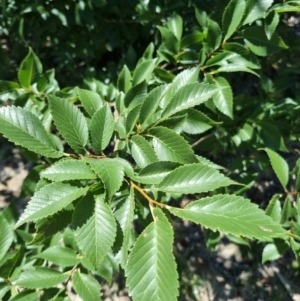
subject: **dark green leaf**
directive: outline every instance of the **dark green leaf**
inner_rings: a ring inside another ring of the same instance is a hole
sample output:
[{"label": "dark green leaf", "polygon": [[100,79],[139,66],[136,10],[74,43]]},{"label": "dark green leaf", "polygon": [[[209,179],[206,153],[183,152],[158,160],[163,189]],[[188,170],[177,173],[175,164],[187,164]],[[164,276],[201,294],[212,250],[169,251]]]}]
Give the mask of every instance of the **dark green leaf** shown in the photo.
[{"label": "dark green leaf", "polygon": [[0,80],[0,94],[5,93],[16,90],[20,89],[21,87],[18,83],[9,81]]},{"label": "dark green leaf", "polygon": [[128,109],[129,110],[136,106],[137,104],[141,103],[144,98],[145,98],[147,91],[147,86],[145,81],[144,81],[134,86],[126,93],[124,101],[124,104]]},{"label": "dark green leaf", "polygon": [[14,237],[13,231],[11,226],[7,221],[4,215],[0,211],[0,230],[1,228],[0,235],[0,260],[1,260],[9,249],[13,241]]}]

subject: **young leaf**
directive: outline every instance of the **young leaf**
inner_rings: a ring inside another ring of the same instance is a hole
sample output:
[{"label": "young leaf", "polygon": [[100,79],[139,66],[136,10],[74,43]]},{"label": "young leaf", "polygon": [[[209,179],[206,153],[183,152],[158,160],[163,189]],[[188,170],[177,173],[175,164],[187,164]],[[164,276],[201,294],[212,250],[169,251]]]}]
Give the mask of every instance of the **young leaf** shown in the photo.
[{"label": "young leaf", "polygon": [[139,64],[136,68],[133,73],[133,86],[134,86],[140,83],[145,80],[147,82],[151,76],[152,73],[155,67],[157,59],[149,59],[151,60],[146,60]]},{"label": "young leaf", "polygon": [[89,128],[91,137],[91,143],[93,148],[96,153],[100,153],[106,148],[110,141],[113,134],[114,128],[114,118],[112,114],[111,110],[108,105],[106,105],[103,107],[94,114],[90,122]]},{"label": "young leaf", "polygon": [[56,149],[56,147],[49,134],[44,127],[42,123],[37,116],[30,112],[19,107],[10,106],[5,106],[0,108],[0,132],[11,141],[18,145],[26,148],[29,150],[47,157],[58,158],[62,156],[62,153]]},{"label": "young leaf", "polygon": [[72,202],[84,194],[85,194],[89,187],[84,188],[80,188],[59,182],[55,182],[47,185],[37,191],[29,202],[23,214],[22,214],[15,227],[16,228],[26,222],[31,221],[35,221],[46,217],[54,214],[67,206]]},{"label": "young leaf", "polygon": [[185,86],[178,90],[165,109],[162,115],[165,118],[183,110],[193,107],[202,103],[206,101],[214,95],[217,90],[216,86],[203,83],[199,83],[195,82],[197,83],[192,83]]},{"label": "young leaf", "polygon": [[273,221],[269,216],[265,215],[263,210],[259,209],[257,205],[242,197],[231,195],[216,195],[212,197],[207,197],[193,202],[189,204],[183,209],[174,208],[172,207],[169,209],[171,213],[181,218],[192,221],[214,231],[218,230],[226,234],[230,234],[263,240],[284,235],[285,231],[280,224]]},{"label": "young leaf", "polygon": [[274,221],[280,223],[281,220],[282,212],[280,200],[280,196],[279,194],[275,194],[271,199],[265,211],[266,215],[270,216]]},{"label": "young leaf", "polygon": [[40,173],[41,177],[45,178],[51,181],[64,181],[75,180],[94,179],[96,176],[87,164],[81,160],[78,160],[70,158],[67,158],[60,160],[53,164],[48,168]]},{"label": "young leaf", "polygon": [[34,269],[30,269],[25,271],[21,273],[20,277],[17,280],[17,285],[21,286],[22,287],[34,289],[39,288],[49,288],[57,285],[62,282],[66,281],[69,276],[69,273],[62,273],[58,271],[44,267],[35,267]]},{"label": "young leaf", "polygon": [[92,117],[96,111],[97,112],[103,105],[103,101],[98,93],[91,91],[83,89],[77,88],[77,93],[81,103],[88,114]]},{"label": "young leaf", "polygon": [[285,190],[286,190],[286,186],[288,182],[289,178],[289,168],[287,163],[282,157],[272,150],[267,148],[262,149],[265,150],[269,158],[273,169],[276,175],[284,189]]},{"label": "young leaf", "polygon": [[125,271],[129,292],[134,301],[142,301],[161,300],[176,301],[178,294],[178,275],[176,271],[176,264],[172,252],[173,234],[172,227],[163,213],[160,209],[154,208],[153,210],[154,220],[142,233],[138,238],[131,251]]},{"label": "young leaf", "polygon": [[164,161],[159,161],[161,162],[156,162],[149,165],[144,168],[140,171],[139,175],[134,177],[134,180],[140,183],[147,184],[157,184],[161,182],[164,178],[176,168],[180,166],[180,164],[179,163]]},{"label": "young leaf", "polygon": [[51,262],[57,265],[64,267],[74,266],[79,263],[80,259],[76,257],[76,252],[73,250],[69,248],[60,246],[54,246],[44,250],[44,251],[35,256],[38,258],[41,258]]},{"label": "young leaf", "polygon": [[229,4],[227,6],[224,12],[223,17],[222,23],[223,25],[223,31],[225,35],[224,40],[225,41],[232,36],[232,35],[236,30],[240,24],[241,20],[242,20],[246,5],[245,0],[231,0]]},{"label": "young leaf", "polygon": [[119,164],[117,160],[109,158],[94,159],[90,158],[85,158],[86,162],[88,162],[93,171],[97,174],[102,181],[105,187],[108,198],[110,198],[117,192],[121,185],[124,177],[124,172],[123,167]]},{"label": "young leaf", "polygon": [[281,50],[283,49],[287,49],[288,47],[275,31],[270,40],[267,38],[263,27],[259,26],[252,26],[247,28],[243,31],[243,36],[246,44],[250,49],[253,53],[259,56],[266,56]]},{"label": "young leaf", "polygon": [[1,260],[9,249],[12,243],[14,238],[14,234],[12,228],[6,220],[1,211],[0,214],[0,230],[1,228],[0,235],[0,260]]},{"label": "young leaf", "polygon": [[283,240],[276,240],[276,243],[270,243],[265,246],[262,253],[262,264],[263,264],[267,261],[275,260],[279,258],[288,250],[290,246],[288,242]]},{"label": "young leaf", "polygon": [[177,39],[179,41],[180,41],[182,36],[183,22],[181,17],[175,13],[170,17],[170,19],[167,23],[168,28],[170,29]]},{"label": "young leaf", "polygon": [[135,205],[134,200],[134,192],[133,188],[131,188],[129,196],[127,197],[123,203],[115,212],[115,216],[121,227],[123,234],[123,239],[122,246],[120,251],[117,255],[117,258],[119,258],[120,263],[123,268],[125,267],[128,257],[128,253],[130,246],[130,241],[132,226],[132,222],[134,218],[134,209]]},{"label": "young leaf", "polygon": [[190,164],[179,167],[167,175],[159,184],[157,188],[162,191],[166,192],[175,193],[200,193],[214,190],[221,187],[232,185],[237,183],[226,177],[218,171],[212,168],[198,163],[199,164]]},{"label": "young leaf", "polygon": [[126,93],[128,92],[132,85],[131,82],[131,74],[127,66],[125,65],[124,65],[120,73],[118,78],[117,85],[118,90],[123,92]]},{"label": "young leaf", "polygon": [[88,141],[88,127],[87,122],[83,114],[76,106],[72,104],[68,101],[64,99],[59,98],[52,95],[48,95],[49,102],[52,115],[56,126],[67,143],[78,153],[85,153],[84,147]]},{"label": "young leaf", "polygon": [[80,273],[78,270],[73,274],[72,278],[72,282],[75,290],[82,300],[95,301],[100,301],[101,299],[101,287],[98,281],[93,277],[89,275]]},{"label": "young leaf", "polygon": [[129,110],[136,106],[139,103],[145,98],[147,91],[147,86],[145,81],[142,81],[142,82],[133,87],[127,92],[125,96],[124,103],[125,107]]},{"label": "young leaf", "polygon": [[20,65],[20,68],[18,72],[18,78],[21,85],[25,88],[30,88],[31,84],[37,82],[42,72],[42,65],[39,59],[30,47],[29,46],[29,51],[27,55]]},{"label": "young leaf", "polygon": [[267,10],[272,4],[274,0],[247,0],[246,3],[245,18],[243,24],[244,25],[254,22],[256,20],[264,17],[264,14]]},{"label": "young leaf", "polygon": [[217,77],[213,79],[216,85],[219,89],[217,91],[213,96],[213,100],[215,105],[218,109],[219,111],[233,119],[233,111],[232,113],[233,107],[233,97],[231,87],[230,85],[225,78],[221,77]]},{"label": "young leaf", "polygon": [[163,127],[155,127],[150,130],[149,133],[153,137],[153,141],[152,141],[154,149],[158,158],[162,161],[169,161],[181,163],[192,163],[197,162],[197,159],[188,143],[182,137],[171,130]]},{"label": "young leaf", "polygon": [[16,90],[20,89],[21,87],[18,83],[9,81],[0,80],[0,94],[5,93]]},{"label": "young leaf", "polygon": [[84,225],[80,220],[80,224],[75,219],[74,224],[79,225],[75,231],[75,237],[79,248],[82,252],[89,260],[96,269],[100,268],[102,262],[111,248],[115,239],[116,233],[116,222],[113,214],[110,208],[102,199],[103,198],[98,197],[93,204],[92,202],[85,203],[86,210],[88,210],[87,207],[91,208],[92,216],[86,221],[81,217],[82,221],[84,221]]}]

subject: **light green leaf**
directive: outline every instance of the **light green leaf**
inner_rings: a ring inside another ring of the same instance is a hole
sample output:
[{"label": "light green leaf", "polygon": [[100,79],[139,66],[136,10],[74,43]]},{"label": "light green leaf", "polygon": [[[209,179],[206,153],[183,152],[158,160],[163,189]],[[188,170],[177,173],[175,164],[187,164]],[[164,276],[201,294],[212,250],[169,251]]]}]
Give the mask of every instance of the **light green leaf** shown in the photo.
[{"label": "light green leaf", "polygon": [[264,17],[264,14],[271,5],[272,5],[273,1],[274,0],[247,0],[246,3],[245,18],[243,24],[244,25],[254,22],[256,20]]},{"label": "light green leaf", "polygon": [[142,101],[145,97],[147,93],[147,86],[145,81],[144,81],[129,89],[125,96],[124,103],[125,107],[129,110],[136,106],[138,104],[142,102]]},{"label": "light green leaf", "polygon": [[222,40],[222,35],[221,30],[217,22],[214,21],[210,19],[208,19],[207,41],[207,46],[209,49],[210,53],[211,53],[217,49],[218,49],[221,44]]},{"label": "light green leaf", "polygon": [[43,71],[42,69],[42,65],[39,59],[30,47],[29,46],[29,51],[27,55],[20,65],[20,68],[18,72],[18,79],[21,85],[25,88],[30,88],[31,84],[36,83],[38,80]]},{"label": "light green leaf", "polygon": [[132,155],[137,164],[141,167],[144,167],[154,162],[158,161],[158,159],[155,154],[154,150],[149,143],[145,138],[139,135],[134,135],[130,141],[132,145],[131,150]]},{"label": "light green leaf", "polygon": [[61,210],[67,206],[75,200],[85,194],[89,187],[83,188],[79,188],[68,184],[64,184],[59,182],[55,182],[47,185],[43,187],[37,191],[29,202],[23,214],[22,214],[15,227],[16,228],[28,221],[35,221],[48,216],[52,215],[57,212]]},{"label": "light green leaf", "polygon": [[[300,12],[300,2],[298,1],[287,1],[286,3],[282,3],[274,5],[270,8],[273,10],[277,13],[281,13],[296,12]],[[294,4],[296,5],[291,5],[288,3]]]},{"label": "light green leaf", "polygon": [[213,79],[216,85],[219,89],[217,91],[213,96],[213,101],[218,110],[231,118],[233,118],[233,96],[230,84],[229,84],[225,78],[221,77],[217,77]]},{"label": "light green leaf", "polygon": [[0,260],[2,260],[2,259],[9,249],[12,243],[14,238],[14,234],[11,226],[7,221],[1,211],[0,214],[0,230],[1,228],[0,235]]},{"label": "light green leaf", "polygon": [[149,135],[153,136],[153,141],[152,141],[154,149],[158,158],[162,161],[169,161],[181,163],[192,163],[197,162],[197,159],[188,143],[179,135],[173,131],[169,129],[162,127],[155,127],[149,131]]},{"label": "light green leaf", "polygon": [[270,261],[275,260],[279,258],[288,250],[290,246],[288,242],[283,240],[279,240],[275,242],[277,243],[270,243],[265,246],[262,253],[262,263],[263,265],[266,261]]},{"label": "light green leaf", "polygon": [[182,166],[177,168],[166,176],[158,185],[157,189],[165,192],[176,193],[200,193],[214,190],[221,187],[232,185],[233,184],[238,184],[222,174],[218,171],[212,168],[198,163],[199,164],[190,164]]},{"label": "light green leaf", "polygon": [[[79,223],[75,220],[74,224],[78,226],[75,231],[75,237],[79,248],[82,252],[89,260],[96,269],[100,268],[102,260],[104,260],[112,246],[115,239],[116,233],[116,222],[113,214],[109,206],[104,202],[102,198],[98,197],[93,204],[92,202],[85,203],[86,210],[91,211],[92,215],[85,222],[83,218],[82,220],[84,224]],[[91,210],[87,209],[91,207]]]},{"label": "light green leaf", "polygon": [[114,118],[111,111],[110,106],[106,105],[103,107],[94,114],[90,122],[89,127],[91,138],[91,143],[93,148],[96,153],[101,153],[108,145],[110,141],[113,134],[115,122],[114,124]]},{"label": "light green leaf", "polygon": [[49,157],[57,158],[62,156],[62,153],[56,149],[56,147],[49,134],[44,127],[42,123],[37,116],[30,112],[19,107],[10,106],[5,106],[0,108],[0,132],[11,141],[18,145],[24,147],[33,152]]},{"label": "light green leaf", "polygon": [[45,178],[52,181],[64,181],[75,180],[94,179],[96,176],[87,164],[81,160],[78,160],[70,158],[66,158],[60,160],[53,164],[48,168],[40,173],[41,177]]},{"label": "light green leaf", "polygon": [[11,301],[34,301],[39,300],[40,296],[39,292],[31,290],[24,290],[8,300]]},{"label": "light green leaf", "polygon": [[98,281],[93,277],[89,275],[80,273],[78,270],[73,274],[72,279],[72,281],[74,288],[76,292],[83,301],[100,301],[101,299],[101,287]]},{"label": "light green leaf", "polygon": [[286,190],[286,186],[288,182],[289,178],[289,168],[287,163],[282,157],[272,150],[268,148],[264,148],[263,150],[265,150],[270,160],[271,165],[276,175],[284,189],[285,190]]},{"label": "light green leaf", "polygon": [[237,63],[231,63],[227,65],[225,65],[223,66],[214,71],[213,73],[220,73],[224,72],[228,73],[237,72],[246,72],[251,73],[259,77],[259,74],[251,69],[247,67],[243,64]]},{"label": "light green leaf", "polygon": [[202,28],[206,28],[207,26],[207,13],[203,10],[199,10],[196,6],[195,9],[195,15],[197,20],[199,24]]},{"label": "light green leaf", "polygon": [[232,36],[232,35],[236,30],[240,24],[241,20],[242,20],[246,5],[245,0],[231,0],[227,6],[224,12],[222,22],[223,31],[225,35],[224,40],[225,41]]},{"label": "light green leaf", "polygon": [[139,116],[139,122],[142,124],[146,123],[153,115],[157,109],[159,105],[160,102],[164,96],[167,90],[170,86],[168,85],[163,85],[155,88],[148,94],[142,104],[142,105]]},{"label": "light green leaf", "polygon": [[9,81],[0,80],[0,94],[6,93],[12,91],[20,89],[21,87],[18,83]]},{"label": "light green leaf", "polygon": [[119,260],[122,267],[124,268],[126,264],[128,257],[128,253],[130,246],[130,242],[132,226],[132,222],[134,218],[134,209],[135,205],[134,200],[134,189],[132,188],[130,189],[130,193],[129,195],[119,208],[116,210],[114,214],[121,227],[123,234],[123,239],[122,246],[120,252],[116,255]]},{"label": "light green leaf", "polygon": [[22,287],[34,289],[37,288],[49,288],[57,285],[67,280],[69,276],[69,273],[62,273],[58,271],[44,267],[35,267],[34,269],[30,269],[23,272],[21,274],[17,281],[17,285],[21,286]]},{"label": "light green leaf", "polygon": [[284,235],[285,231],[280,224],[274,222],[269,216],[265,215],[263,210],[259,209],[257,205],[250,202],[249,200],[239,196],[229,195],[216,195],[212,197],[208,197],[189,203],[184,209],[174,208],[172,207],[169,209],[171,213],[181,218],[192,221],[214,231],[218,230],[226,234],[230,234],[263,240]]},{"label": "light green leaf", "polygon": [[103,105],[103,101],[99,94],[95,92],[84,89],[77,88],[77,93],[81,103],[88,114],[92,117],[96,111],[97,112]]},{"label": "light green leaf", "polygon": [[161,34],[163,43],[167,49],[171,54],[177,54],[179,51],[179,41],[176,37],[174,33],[170,30],[166,28],[161,26],[157,26]]},{"label": "light green leaf", "polygon": [[94,159],[90,158],[85,158],[85,161],[88,162],[93,171],[97,174],[102,181],[105,187],[108,198],[110,198],[117,192],[121,185],[124,177],[124,171],[122,165],[120,167],[120,162],[119,164],[117,160],[109,158]]},{"label": "light green leaf", "polygon": [[129,135],[132,131],[136,125],[139,114],[141,107],[142,104],[139,104],[133,108],[128,114],[126,117],[125,126],[127,135]]},{"label": "light green leaf", "polygon": [[84,148],[88,141],[88,127],[87,122],[83,114],[76,106],[72,104],[68,101],[64,99],[59,98],[52,95],[48,95],[50,107],[54,122],[60,133],[69,145],[78,153],[84,153],[86,152]]},{"label": "light green leaf", "polygon": [[280,195],[278,194],[274,194],[276,195],[273,195],[265,211],[266,215],[270,216],[274,221],[280,223],[282,214],[282,210],[280,200]]},{"label": "light green leaf", "polygon": [[180,166],[180,164],[179,163],[164,161],[159,161],[161,162],[156,162],[149,165],[144,168],[140,171],[139,175],[134,177],[134,180],[140,183],[147,184],[157,184],[161,182],[164,178],[176,168]]},{"label": "light green leaf", "polygon": [[197,83],[192,83],[185,86],[178,90],[167,106],[163,113],[162,117],[168,117],[176,113],[189,108],[193,107],[202,103],[206,101],[212,97],[217,90],[216,85],[211,85],[204,83],[199,83],[195,82]]},{"label": "light green leaf", "polygon": [[265,25],[264,30],[265,28],[265,33],[268,39],[270,40],[275,31],[280,19],[279,20],[279,16],[276,12],[272,11],[267,15],[267,16],[265,19]]},{"label": "light green leaf", "polygon": [[168,89],[165,95],[160,103],[160,107],[164,109],[165,108],[166,108],[176,92],[181,88],[191,83],[197,82],[198,80],[199,70],[198,66],[193,68],[187,69],[179,73],[175,78],[172,83],[172,84],[168,85]]},{"label": "light green leaf", "polygon": [[243,35],[245,42],[252,52],[257,55],[262,56],[266,56],[281,50],[283,49],[287,49],[288,47],[276,32],[272,35],[272,37],[269,41],[266,35],[263,27],[259,26],[252,26],[247,28],[243,31]]},{"label": "light green leaf", "polygon": [[139,64],[136,68],[133,73],[133,86],[134,86],[140,83],[145,80],[147,82],[151,76],[152,73],[155,67],[157,59],[149,59],[151,60],[146,60]]},{"label": "light green leaf", "polygon": [[167,23],[168,28],[170,29],[177,39],[179,41],[181,40],[183,27],[183,22],[181,17],[175,13],[172,14],[174,15],[172,15]]},{"label": "light green leaf", "polygon": [[127,285],[129,289],[129,293],[132,297],[134,301],[142,301],[161,300],[176,301],[178,294],[178,275],[176,271],[176,265],[172,251],[173,247],[173,232],[170,224],[165,216],[160,209],[154,208],[153,210],[154,220],[142,233],[138,238],[131,251],[125,271],[127,279]]},{"label": "light green leaf", "polygon": [[64,267],[73,266],[74,266],[79,263],[80,259],[76,257],[76,252],[73,250],[69,248],[60,246],[53,246],[51,247],[46,249],[42,252],[35,256],[38,258],[41,258],[53,263],[56,265]]},{"label": "light green leaf", "polygon": [[125,65],[124,65],[120,73],[118,78],[117,85],[118,90],[123,92],[126,93],[128,92],[132,85],[131,82],[131,74],[127,66]]}]

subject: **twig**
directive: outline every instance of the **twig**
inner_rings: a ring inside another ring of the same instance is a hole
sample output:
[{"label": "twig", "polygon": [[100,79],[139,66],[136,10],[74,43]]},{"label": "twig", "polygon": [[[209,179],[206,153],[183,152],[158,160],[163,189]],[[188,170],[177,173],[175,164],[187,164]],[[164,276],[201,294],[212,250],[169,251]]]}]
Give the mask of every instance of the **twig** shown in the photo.
[{"label": "twig", "polygon": [[214,135],[214,133],[211,133],[207,135],[203,137],[202,137],[191,145],[192,149],[193,148],[208,138]]}]

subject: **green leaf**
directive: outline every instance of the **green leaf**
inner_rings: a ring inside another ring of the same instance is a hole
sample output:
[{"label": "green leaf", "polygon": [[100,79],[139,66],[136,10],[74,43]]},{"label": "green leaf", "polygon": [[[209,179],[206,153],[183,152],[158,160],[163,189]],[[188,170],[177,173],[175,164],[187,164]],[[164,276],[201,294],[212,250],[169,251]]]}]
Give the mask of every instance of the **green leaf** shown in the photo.
[{"label": "green leaf", "polygon": [[133,80],[133,86],[134,86],[140,83],[145,80],[147,82],[151,76],[156,64],[157,59],[149,59],[151,60],[146,60],[139,64],[136,68],[133,73],[133,77],[132,82]]},{"label": "green leaf", "polygon": [[123,92],[126,93],[128,92],[132,85],[131,82],[131,74],[127,66],[125,65],[124,65],[120,73],[118,78],[117,85],[118,90]]},{"label": "green leaf", "polygon": [[[296,12],[300,12],[300,2],[294,1],[288,1],[285,3],[277,4],[272,6],[271,9],[273,10],[277,13],[281,13]],[[290,5],[289,3],[296,4],[294,5]]]},{"label": "green leaf", "polygon": [[218,24],[214,21],[210,19],[208,19],[207,41],[207,45],[209,49],[210,53],[211,53],[217,49],[218,49],[221,44],[222,40],[222,35],[221,30]]},{"label": "green leaf", "polygon": [[199,24],[202,28],[206,28],[207,26],[207,13],[203,10],[199,10],[196,6],[195,9],[195,15],[197,20]]},{"label": "green leaf", "polygon": [[274,0],[247,0],[246,3],[245,18],[243,24],[244,25],[249,24],[247,23],[252,23],[256,20],[264,17],[264,14],[271,5],[272,5],[273,1]]},{"label": "green leaf", "polygon": [[166,176],[158,185],[157,189],[165,192],[176,193],[200,193],[214,190],[221,187],[228,186],[232,184],[238,184],[222,174],[218,171],[212,168],[198,163],[199,164],[190,164],[182,166],[177,168]]},{"label": "green leaf", "polygon": [[253,53],[259,56],[266,56],[281,50],[283,49],[287,49],[288,47],[276,32],[272,35],[271,39],[268,40],[263,27],[259,26],[253,26],[246,28],[243,33],[243,36],[246,44],[250,49]]},{"label": "green leaf", "polygon": [[182,129],[187,116],[188,115],[184,114],[182,115],[178,115],[165,119],[160,122],[157,123],[157,125],[168,128],[179,134],[182,132]]},{"label": "green leaf", "polygon": [[272,150],[268,148],[267,148],[262,149],[265,150],[270,160],[271,165],[276,175],[284,189],[285,191],[289,178],[289,168],[287,163],[282,157]]},{"label": "green leaf", "polygon": [[75,180],[94,179],[96,176],[87,164],[81,160],[78,160],[70,158],[66,158],[60,160],[53,164],[48,168],[40,173],[41,177],[45,178],[51,181],[64,181]]},{"label": "green leaf", "polygon": [[[100,268],[102,260],[104,260],[112,246],[115,239],[116,233],[116,222],[113,214],[110,208],[102,199],[102,197],[98,197],[93,204],[91,201],[85,204],[86,210],[91,207],[92,214],[87,221],[83,224],[78,226],[75,231],[75,237],[79,248],[82,252],[89,260],[96,269]],[[75,221],[75,225],[79,223]]]},{"label": "green leaf", "polygon": [[183,23],[182,19],[178,14],[174,13],[173,14],[167,23],[168,28],[170,29],[177,39],[179,41],[181,40],[183,27]]},{"label": "green leaf", "polygon": [[170,173],[176,168],[180,166],[180,164],[179,163],[164,161],[159,161],[161,162],[156,162],[149,165],[144,168],[140,171],[139,175],[134,177],[134,180],[140,183],[147,184],[158,184]]},{"label": "green leaf", "polygon": [[175,77],[172,73],[164,69],[156,67],[154,70],[154,74],[156,78],[164,83],[168,83],[172,82]]},{"label": "green leaf", "polygon": [[91,136],[91,143],[93,148],[96,153],[101,153],[108,145],[110,141],[113,134],[114,128],[114,118],[111,111],[110,106],[106,105],[103,107],[94,114],[90,122],[89,128]]},{"label": "green leaf", "polygon": [[179,41],[176,37],[172,31],[166,28],[161,26],[157,26],[161,34],[163,43],[167,49],[171,54],[177,54],[179,51]]},{"label": "green leaf", "polygon": [[166,108],[176,92],[181,88],[191,83],[197,82],[198,80],[199,70],[198,66],[193,68],[187,69],[178,74],[173,81],[171,85],[168,85],[168,89],[165,96],[164,97],[160,103],[160,107],[164,109],[165,108]]},{"label": "green leaf", "polygon": [[103,101],[99,94],[95,92],[83,89],[77,88],[77,93],[81,103],[88,114],[92,117],[96,111],[97,112],[100,108],[101,109],[103,105]]},{"label": "green leaf", "polygon": [[82,300],[87,301],[100,301],[101,299],[101,287],[98,281],[93,277],[89,275],[80,273],[78,270],[73,274],[72,279],[72,283],[76,292]]},{"label": "green leaf", "polygon": [[199,156],[197,156],[197,158],[199,162],[200,163],[206,166],[210,167],[214,169],[223,169],[225,168],[221,166],[214,163],[206,158]]},{"label": "green leaf", "polygon": [[123,268],[125,267],[128,257],[128,253],[130,246],[130,240],[131,236],[132,224],[134,217],[134,209],[135,205],[134,200],[134,189],[132,188],[131,187],[129,196],[127,197],[120,207],[116,210],[114,214],[121,227],[123,234],[123,239],[122,246],[120,251],[117,255],[117,258],[119,258],[120,263]]},{"label": "green leaf", "polygon": [[168,117],[176,113],[189,108],[193,107],[202,103],[206,101],[212,97],[217,90],[216,86],[203,83],[199,83],[195,82],[197,83],[192,83],[185,86],[178,90],[167,106],[163,113],[162,117]]},{"label": "green leaf", "polygon": [[0,95],[4,93],[5,93],[16,90],[20,89],[21,87],[18,83],[9,81],[0,80]]},{"label": "green leaf", "polygon": [[154,208],[153,210],[154,220],[142,233],[138,238],[131,251],[125,271],[127,279],[127,285],[129,289],[129,293],[132,297],[134,301],[164,300],[173,301],[177,300],[178,292],[178,275],[176,271],[176,265],[172,251],[173,247],[173,232],[170,224],[165,216],[160,209]]},{"label": "green leaf", "polygon": [[95,172],[102,181],[105,187],[108,198],[111,198],[118,190],[121,186],[124,176],[124,172],[123,168],[117,160],[109,158],[94,159],[90,158],[85,158],[85,161],[88,162],[93,171]]},{"label": "green leaf", "polygon": [[275,31],[280,19],[278,14],[275,12],[273,11],[269,13],[265,19],[265,33],[268,39],[270,40]]},{"label": "green leaf", "polygon": [[228,82],[225,78],[221,77],[217,77],[213,79],[216,85],[219,89],[217,91],[213,96],[213,101],[218,110],[231,118],[233,118],[233,96],[230,84]]},{"label": "green leaf", "polygon": [[139,122],[142,124],[146,123],[153,115],[157,109],[159,105],[160,102],[164,96],[167,90],[170,86],[168,85],[163,85],[155,88],[148,94],[142,104],[142,105],[139,116]]},{"label": "green leaf", "polygon": [[40,77],[37,83],[37,90],[40,92],[44,92],[47,87],[50,86],[49,88],[52,89],[55,84],[55,77],[54,79],[55,73],[55,69],[49,69],[51,70],[47,70],[44,74],[43,73]]},{"label": "green leaf", "polygon": [[152,141],[155,152],[160,161],[169,161],[181,163],[193,163],[198,161],[193,152],[193,151],[186,141],[179,135],[173,131],[169,129],[162,127],[155,127],[149,131],[149,135],[153,136],[153,141]]},{"label": "green leaf", "polygon": [[5,106],[0,108],[0,132],[11,141],[18,145],[26,148],[29,150],[47,157],[58,158],[62,156],[62,153],[57,150],[56,147],[49,134],[44,127],[41,121],[32,113],[19,107],[10,106]]},{"label": "green leaf", "polygon": [[280,200],[280,196],[279,194],[275,194],[271,199],[265,211],[266,215],[270,216],[274,221],[280,223],[281,220],[282,212]]},{"label": "green leaf", "polygon": [[139,104],[133,108],[128,114],[126,117],[125,126],[127,135],[129,135],[132,131],[136,125],[137,121],[141,107],[142,104]]},{"label": "green leaf", "polygon": [[89,187],[83,188],[79,188],[68,184],[64,184],[59,182],[55,182],[47,185],[43,187],[37,191],[29,202],[23,214],[22,214],[15,227],[16,228],[28,221],[35,221],[46,217],[52,215],[57,212],[61,210],[67,206],[75,200],[85,194]]},{"label": "green leaf", "polygon": [[145,138],[139,135],[136,135],[132,137],[130,141],[132,145],[131,150],[132,155],[137,164],[141,167],[144,167],[154,162],[158,161],[158,159],[155,154],[154,150],[149,143]]},{"label": "green leaf", "polygon": [[223,31],[225,35],[224,40],[225,41],[231,37],[232,35],[236,30],[240,24],[241,20],[242,20],[246,5],[245,0],[231,0],[227,6],[224,12],[222,22]]},{"label": "green leaf", "polygon": [[60,246],[54,246],[44,250],[44,251],[35,256],[38,258],[41,258],[53,263],[56,265],[64,267],[73,266],[74,266],[79,263],[80,259],[76,257],[76,252],[73,250],[69,248]]},{"label": "green leaf", "polygon": [[183,49],[187,48],[192,45],[197,44],[201,44],[201,42],[205,39],[206,35],[205,34],[200,32],[195,32],[197,33],[194,33],[187,35],[183,37],[180,43],[180,48]]},{"label": "green leaf", "polygon": [[19,293],[12,298],[9,299],[9,301],[34,301],[39,300],[40,295],[39,292],[31,290],[27,290]]},{"label": "green leaf", "polygon": [[21,286],[22,287],[34,289],[37,288],[49,288],[58,285],[58,284],[67,280],[69,276],[69,273],[62,273],[55,270],[44,267],[35,267],[34,269],[30,269],[23,272],[21,274],[17,281],[17,285]]},{"label": "green leaf", "polygon": [[145,98],[147,91],[147,86],[145,81],[144,81],[134,86],[127,92],[125,96],[124,103],[125,107],[129,110],[136,106],[137,104],[141,103],[144,98]]},{"label": "green leaf", "polygon": [[27,55],[20,65],[20,68],[18,72],[18,79],[23,88],[30,88],[31,84],[37,82],[39,78],[42,73],[42,65],[39,59],[30,47],[29,46],[29,51]]},{"label": "green leaf", "polygon": [[52,95],[48,95],[50,107],[54,122],[60,133],[69,145],[78,153],[84,153],[86,152],[84,148],[88,141],[88,127],[87,122],[83,114],[76,106],[72,104],[68,101],[64,99],[59,98]]},{"label": "green leaf", "polygon": [[275,260],[279,258],[288,250],[289,250],[290,246],[288,242],[283,240],[277,240],[276,243],[271,243],[266,245],[263,250],[262,255],[262,263],[263,265],[266,261],[270,261]]},{"label": "green leaf", "polygon": [[285,231],[279,224],[274,222],[269,216],[265,215],[263,210],[259,209],[257,205],[242,197],[231,195],[216,195],[212,197],[207,197],[190,203],[183,209],[169,207],[171,213],[181,218],[192,221],[214,231],[218,230],[227,234],[232,234],[238,236],[243,236],[262,240],[284,235]]},{"label": "green leaf", "polygon": [[12,243],[14,238],[14,234],[11,226],[7,221],[1,211],[0,214],[0,230],[1,228],[0,235],[0,260],[2,260],[2,259],[9,249]]}]

